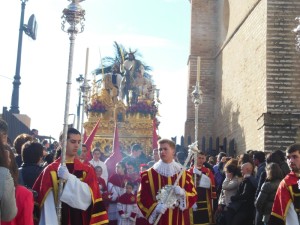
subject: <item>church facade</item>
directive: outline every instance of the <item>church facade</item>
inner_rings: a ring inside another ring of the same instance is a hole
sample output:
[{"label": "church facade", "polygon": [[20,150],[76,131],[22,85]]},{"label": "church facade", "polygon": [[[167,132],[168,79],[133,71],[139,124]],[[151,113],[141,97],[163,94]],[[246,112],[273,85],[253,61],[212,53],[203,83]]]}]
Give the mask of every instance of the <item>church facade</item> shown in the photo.
[{"label": "church facade", "polygon": [[197,77],[197,57],[200,57],[200,89],[202,93],[202,101],[199,106],[198,127],[198,138],[200,148],[206,140],[205,151],[208,147],[208,140],[211,139],[213,149],[217,152],[220,145],[232,154],[239,154],[251,149],[266,151],[283,150],[289,145],[297,141],[300,136],[300,53],[295,50],[295,34],[291,31],[299,25],[295,18],[300,15],[300,0],[292,0],[190,0],[191,8],[191,23],[190,54],[188,62],[187,115],[185,126],[185,141],[194,141],[195,129],[195,107],[190,94],[194,89]]}]

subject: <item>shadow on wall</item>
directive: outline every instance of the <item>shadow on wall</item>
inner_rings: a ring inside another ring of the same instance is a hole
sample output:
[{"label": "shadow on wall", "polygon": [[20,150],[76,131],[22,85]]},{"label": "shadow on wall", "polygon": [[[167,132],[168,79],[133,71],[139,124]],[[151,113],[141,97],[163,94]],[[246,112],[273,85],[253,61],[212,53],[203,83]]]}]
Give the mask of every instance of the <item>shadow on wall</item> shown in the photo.
[{"label": "shadow on wall", "polygon": [[235,154],[238,155],[246,151],[246,146],[244,130],[239,123],[239,117],[240,113],[239,106],[234,107],[233,103],[230,101],[225,101],[222,97],[221,105],[222,105],[216,115],[218,115],[217,118],[218,118],[215,131],[216,131],[216,136],[220,136],[220,140],[221,139],[225,137],[229,140],[235,139],[235,147],[234,145]]},{"label": "shadow on wall", "polygon": [[[219,48],[220,52],[216,59],[216,75],[215,79],[216,84],[215,88],[215,95],[216,99],[215,106],[215,113],[214,136],[220,141],[220,145],[227,150],[227,153],[237,155],[247,150],[246,149],[244,130],[239,123],[239,117],[240,113],[239,106],[235,106],[233,102],[225,100],[222,95],[222,89],[223,71],[222,67],[223,63],[222,56],[222,50]],[[228,34],[228,29],[230,18],[230,5],[229,0],[225,0],[220,2],[220,3],[219,12],[219,29],[220,33],[218,46],[220,48],[226,43],[226,39]],[[231,145],[235,145],[229,148],[228,144]],[[229,149],[234,152],[228,152]]]},{"label": "shadow on wall", "polygon": [[218,10],[219,8],[218,14],[219,34],[218,45],[217,43],[218,48],[222,48],[221,47],[224,43],[227,37],[229,24],[230,14],[230,7],[229,2],[228,0],[224,0],[219,2],[219,5]]}]

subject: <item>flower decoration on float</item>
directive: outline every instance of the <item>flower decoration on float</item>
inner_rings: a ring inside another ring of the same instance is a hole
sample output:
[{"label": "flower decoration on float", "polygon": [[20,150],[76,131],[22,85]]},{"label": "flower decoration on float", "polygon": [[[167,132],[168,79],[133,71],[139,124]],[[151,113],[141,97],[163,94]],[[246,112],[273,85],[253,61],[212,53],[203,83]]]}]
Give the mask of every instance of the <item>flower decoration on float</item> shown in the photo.
[{"label": "flower decoration on float", "polygon": [[157,107],[154,102],[150,103],[150,104],[145,101],[140,101],[134,104],[133,104],[127,108],[126,113],[135,113],[150,114],[152,117],[156,115],[158,111]]},{"label": "flower decoration on float", "polygon": [[95,100],[91,102],[92,103],[88,105],[87,111],[90,112],[94,112],[103,113],[107,111],[106,107],[103,103],[103,102],[99,100]]}]

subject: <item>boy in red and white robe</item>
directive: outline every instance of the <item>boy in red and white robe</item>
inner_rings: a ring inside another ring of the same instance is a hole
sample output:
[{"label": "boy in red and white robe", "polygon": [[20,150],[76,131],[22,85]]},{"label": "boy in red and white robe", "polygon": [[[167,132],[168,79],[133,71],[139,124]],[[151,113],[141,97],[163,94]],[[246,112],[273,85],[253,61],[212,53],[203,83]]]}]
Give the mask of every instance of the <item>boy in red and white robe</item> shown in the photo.
[{"label": "boy in red and white robe", "polygon": [[136,196],[132,193],[133,191],[133,187],[134,187],[133,183],[129,182],[127,182],[126,187],[126,193],[125,193],[119,197],[117,205],[118,212],[120,216],[119,220],[118,221],[118,225],[135,225],[136,223],[137,207],[136,200]]}]

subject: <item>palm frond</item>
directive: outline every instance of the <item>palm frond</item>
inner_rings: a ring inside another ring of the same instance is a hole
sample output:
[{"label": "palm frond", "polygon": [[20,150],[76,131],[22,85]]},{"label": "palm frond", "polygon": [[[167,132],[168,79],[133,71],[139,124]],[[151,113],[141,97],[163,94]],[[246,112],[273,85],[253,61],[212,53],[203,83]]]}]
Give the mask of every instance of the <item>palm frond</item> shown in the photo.
[{"label": "palm frond", "polygon": [[[128,57],[128,53],[131,52],[135,52],[134,54],[137,61],[139,59],[144,67],[145,72],[153,71],[152,70],[152,68],[145,63],[141,61],[142,55],[137,48],[135,51],[131,51],[131,49],[130,47],[128,52],[125,47],[121,44],[120,44],[115,41],[114,42],[113,46],[114,48],[114,55],[113,57],[109,56],[103,57],[102,60],[103,71],[102,72],[102,68],[98,68],[93,71],[92,72],[92,73],[97,75],[99,74],[111,72],[112,66],[115,64],[121,65]],[[148,72],[147,75],[147,76],[151,76]],[[102,65],[98,66],[101,67],[101,66]]]}]

